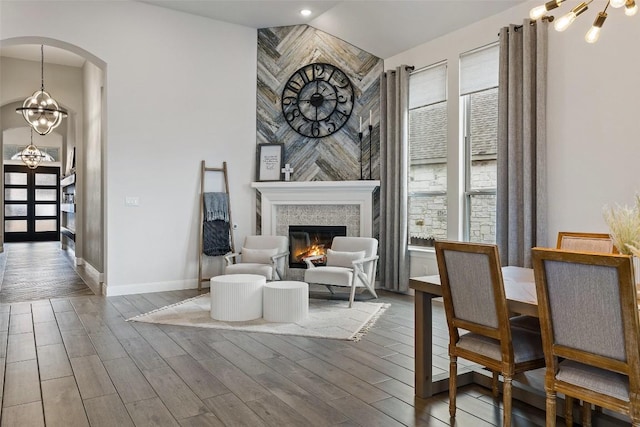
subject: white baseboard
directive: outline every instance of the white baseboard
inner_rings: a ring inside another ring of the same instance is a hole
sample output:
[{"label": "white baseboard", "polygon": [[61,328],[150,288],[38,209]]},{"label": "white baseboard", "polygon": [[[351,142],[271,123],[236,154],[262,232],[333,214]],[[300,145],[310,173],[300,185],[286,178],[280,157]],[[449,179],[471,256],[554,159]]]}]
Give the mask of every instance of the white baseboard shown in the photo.
[{"label": "white baseboard", "polygon": [[[150,283],[110,286],[105,283],[103,286],[104,292],[106,296],[114,296],[158,292],[180,290],[193,289],[197,289],[197,279],[190,280],[181,280],[162,282],[154,282]],[[203,287],[208,287],[208,283],[207,283],[203,282]]]},{"label": "white baseboard", "polygon": [[104,273],[99,272],[93,265],[85,261],[82,265],[83,265],[88,274],[89,274],[95,278],[98,282],[99,283],[103,283],[104,281]]}]

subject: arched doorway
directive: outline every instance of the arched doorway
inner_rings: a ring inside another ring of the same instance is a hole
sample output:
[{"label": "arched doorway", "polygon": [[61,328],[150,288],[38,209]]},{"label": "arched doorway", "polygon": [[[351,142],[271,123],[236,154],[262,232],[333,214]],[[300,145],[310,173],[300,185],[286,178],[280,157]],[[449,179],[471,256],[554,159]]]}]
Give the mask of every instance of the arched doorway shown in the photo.
[{"label": "arched doorway", "polygon": [[[48,147],[54,146],[53,139],[58,138],[58,156],[51,166],[57,168],[60,176],[57,183],[73,174],[73,202],[62,204],[74,207],[69,210],[57,208],[57,221],[67,233],[60,234],[59,224],[55,233],[59,241],[58,249],[64,249],[76,267],[95,279],[96,293],[100,292],[99,283],[103,281],[106,263],[104,211],[104,169],[105,122],[104,75],[105,63],[93,55],[76,46],[58,40],[32,37],[13,39],[3,40],[0,52],[3,78],[12,83],[0,95],[2,114],[0,141],[4,154],[3,167],[15,162],[6,159],[17,133],[28,130],[22,117],[15,113],[15,107],[40,87],[40,44],[44,45],[44,87],[69,113],[69,117],[43,141],[35,142]],[[5,230],[11,218],[5,204],[6,190],[0,196],[3,207],[0,217],[3,232],[0,244],[13,240]],[[59,202],[69,195],[56,190]],[[6,182],[6,172],[0,179],[4,189]],[[52,225],[51,217],[46,224],[43,217],[40,224]],[[69,161],[72,155],[75,159],[75,167]]]}]

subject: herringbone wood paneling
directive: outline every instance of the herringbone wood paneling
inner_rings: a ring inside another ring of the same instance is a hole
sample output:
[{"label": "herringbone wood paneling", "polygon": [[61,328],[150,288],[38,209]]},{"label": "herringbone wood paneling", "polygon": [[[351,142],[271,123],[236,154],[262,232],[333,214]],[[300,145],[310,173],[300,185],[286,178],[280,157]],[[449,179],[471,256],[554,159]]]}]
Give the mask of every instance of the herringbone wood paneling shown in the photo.
[{"label": "herringbone wood paneling", "polygon": [[[371,156],[373,167],[373,179],[379,177],[379,77],[383,70],[383,60],[333,36],[306,25],[258,29],[257,115],[257,143],[285,143],[284,161],[294,168],[292,181],[335,181],[360,179],[360,144],[358,138],[359,116],[363,117],[364,139],[363,162],[365,177],[369,177],[369,146],[368,125],[370,109],[373,116],[373,134],[371,140]],[[303,137],[290,127],[282,115],[280,98],[285,84],[291,75],[302,66],[318,62],[335,65],[347,74],[354,88],[355,100],[353,111],[346,125],[336,133],[319,139]]]}]

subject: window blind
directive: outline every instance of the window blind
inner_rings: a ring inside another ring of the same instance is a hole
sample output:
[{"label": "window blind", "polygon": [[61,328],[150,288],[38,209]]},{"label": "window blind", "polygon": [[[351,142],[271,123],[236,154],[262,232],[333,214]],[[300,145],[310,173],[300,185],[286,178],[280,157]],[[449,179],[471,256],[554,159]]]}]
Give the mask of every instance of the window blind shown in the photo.
[{"label": "window blind", "polygon": [[447,87],[447,68],[446,63],[441,63],[411,73],[409,79],[409,109],[412,109],[445,101],[447,97],[446,91]]},{"label": "window blind", "polygon": [[460,95],[465,95],[498,86],[499,52],[499,48],[498,43],[465,53],[460,56]]}]

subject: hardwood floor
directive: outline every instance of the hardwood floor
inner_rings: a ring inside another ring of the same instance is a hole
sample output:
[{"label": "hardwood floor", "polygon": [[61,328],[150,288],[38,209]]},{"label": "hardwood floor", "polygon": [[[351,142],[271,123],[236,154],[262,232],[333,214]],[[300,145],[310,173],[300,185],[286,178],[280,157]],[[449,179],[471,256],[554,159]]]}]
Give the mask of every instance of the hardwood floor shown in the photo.
[{"label": "hardwood floor", "polygon": [[67,296],[93,295],[94,293],[75,271],[64,251],[60,250],[60,242],[29,242],[27,243],[4,243],[4,252],[0,254],[0,302],[19,302]]},{"label": "hardwood floor", "polygon": [[[113,297],[81,296],[0,305],[0,400],[1,426],[308,426],[497,426],[502,422],[500,402],[493,399],[489,390],[475,385],[459,388],[456,422],[449,421],[447,393],[425,400],[413,398],[413,297],[381,292],[380,300],[392,304],[360,342],[354,342],[127,322],[126,318],[196,295],[195,290]],[[447,368],[447,332],[441,307],[434,306],[434,373],[443,373]],[[516,400],[513,409],[515,426],[544,426],[544,412]]]}]

